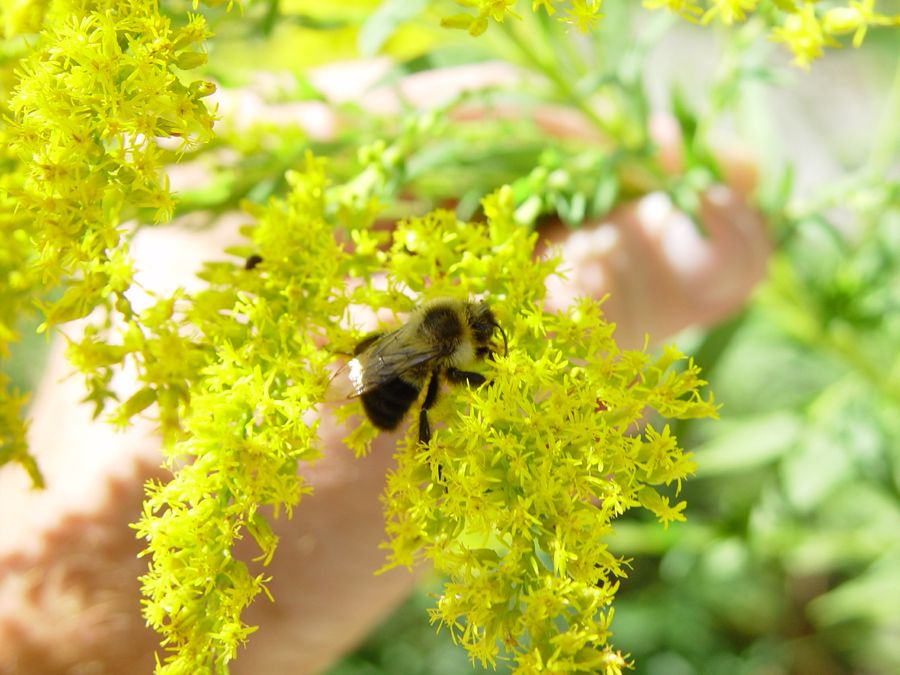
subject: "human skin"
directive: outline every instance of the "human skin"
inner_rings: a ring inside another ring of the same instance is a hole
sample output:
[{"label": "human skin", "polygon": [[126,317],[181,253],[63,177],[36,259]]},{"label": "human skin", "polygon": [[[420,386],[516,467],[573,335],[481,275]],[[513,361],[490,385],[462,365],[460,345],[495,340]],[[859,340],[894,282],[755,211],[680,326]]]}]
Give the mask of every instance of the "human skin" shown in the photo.
[{"label": "human skin", "polygon": [[[24,474],[13,466],[0,470],[0,509],[5,522],[0,532],[0,674],[66,674],[150,673],[158,637],[146,628],[140,614],[138,576],[146,570],[146,561],[137,557],[142,545],[128,525],[139,518],[145,479],[162,475],[158,440],[149,424],[141,424],[121,434],[91,417],[90,407],[78,403],[85,393],[77,377],[61,380],[68,372],[57,343],[31,409],[30,445],[46,477],[46,490],[29,491]],[[302,500],[293,519],[280,518],[274,525],[281,542],[272,563],[264,569],[275,603],[260,597],[243,615],[247,623],[260,626],[231,668],[233,673],[316,673],[358,643],[376,623],[407,596],[416,578],[404,569],[373,576],[383,563],[383,519],[379,500],[399,432],[379,435],[369,456],[356,460],[340,441],[345,432],[324,418],[321,430],[324,455],[317,463],[299,468],[315,492]],[[764,273],[769,247],[763,224],[746,199],[755,179],[751,165],[733,155],[724,158],[727,185],[713,187],[703,198],[700,216],[706,235],[658,194],[624,206],[573,233],[559,225],[541,230],[544,245],[558,245],[569,280],[548,279],[548,307],[563,307],[581,294],[599,298],[610,292],[604,308],[623,347],[641,347],[648,332],[656,343],[687,326],[714,323],[738,309]],[[142,284],[158,290],[191,283],[191,273],[202,260],[219,255],[234,230],[227,225],[202,235],[173,228],[146,231],[134,249]],[[446,71],[403,81],[407,100],[429,102],[435,89],[488,84],[508,75],[504,65],[480,70]],[[580,118],[546,112],[535,120],[551,133],[590,136],[592,130]],[[678,171],[677,138],[663,119],[655,131],[665,164]],[[235,555],[249,561],[258,553],[249,538],[239,545]],[[384,109],[391,105],[391,92],[374,92]],[[332,93],[332,99],[364,95],[358,91]]]}]

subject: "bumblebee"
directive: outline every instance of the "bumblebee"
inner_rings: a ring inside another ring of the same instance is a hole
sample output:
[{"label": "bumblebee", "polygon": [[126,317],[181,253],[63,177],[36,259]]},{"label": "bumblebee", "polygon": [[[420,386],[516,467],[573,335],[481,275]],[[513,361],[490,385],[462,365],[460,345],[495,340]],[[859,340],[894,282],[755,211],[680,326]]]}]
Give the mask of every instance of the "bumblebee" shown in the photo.
[{"label": "bumblebee", "polygon": [[432,436],[427,412],[437,401],[442,379],[452,384],[482,385],[487,379],[482,375],[464,368],[493,354],[491,343],[495,331],[500,331],[506,349],[506,337],[487,304],[446,298],[431,300],[413,313],[405,324],[392,332],[369,335],[356,346],[353,359],[348,363],[349,377],[355,396],[360,397],[368,419],[380,430],[394,430],[426,389],[419,415],[418,440],[427,443]]}]

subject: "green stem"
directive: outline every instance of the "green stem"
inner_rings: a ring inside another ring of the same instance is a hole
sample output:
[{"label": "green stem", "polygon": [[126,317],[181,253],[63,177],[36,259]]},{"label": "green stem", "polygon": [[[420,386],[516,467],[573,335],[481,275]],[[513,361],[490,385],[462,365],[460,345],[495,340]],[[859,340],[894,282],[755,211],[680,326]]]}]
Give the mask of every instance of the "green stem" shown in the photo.
[{"label": "green stem", "polygon": [[605,135],[612,139],[617,137],[615,130],[601,118],[593,108],[581,97],[577,93],[574,88],[556,68],[538,55],[535,50],[523,43],[517,30],[512,27],[511,22],[502,22],[501,28],[524,61],[532,66],[549,80],[563,99],[570,103],[577,109],[599,130]]}]

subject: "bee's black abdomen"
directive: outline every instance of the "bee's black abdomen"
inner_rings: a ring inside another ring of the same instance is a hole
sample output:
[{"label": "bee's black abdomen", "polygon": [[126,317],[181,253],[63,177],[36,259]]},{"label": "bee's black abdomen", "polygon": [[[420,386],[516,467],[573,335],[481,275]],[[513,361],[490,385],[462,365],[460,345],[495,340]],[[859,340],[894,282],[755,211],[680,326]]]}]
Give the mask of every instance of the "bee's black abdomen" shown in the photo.
[{"label": "bee's black abdomen", "polygon": [[420,389],[399,378],[395,378],[361,396],[364,409],[369,419],[375,427],[385,430],[391,430],[397,427],[419,395]]}]

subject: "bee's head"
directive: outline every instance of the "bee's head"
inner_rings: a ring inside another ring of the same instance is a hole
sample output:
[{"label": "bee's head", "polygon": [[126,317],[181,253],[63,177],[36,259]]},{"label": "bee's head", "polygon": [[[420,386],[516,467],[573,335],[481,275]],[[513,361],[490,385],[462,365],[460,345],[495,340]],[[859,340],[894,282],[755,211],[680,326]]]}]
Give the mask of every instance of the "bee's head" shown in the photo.
[{"label": "bee's head", "polygon": [[472,331],[474,341],[477,347],[487,347],[492,339],[495,330],[499,331],[503,337],[505,354],[507,349],[507,339],[505,333],[497,322],[495,316],[486,303],[482,301],[478,303],[468,303],[466,310],[468,323]]}]

